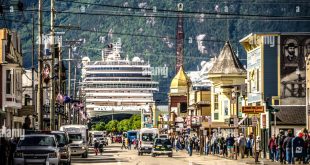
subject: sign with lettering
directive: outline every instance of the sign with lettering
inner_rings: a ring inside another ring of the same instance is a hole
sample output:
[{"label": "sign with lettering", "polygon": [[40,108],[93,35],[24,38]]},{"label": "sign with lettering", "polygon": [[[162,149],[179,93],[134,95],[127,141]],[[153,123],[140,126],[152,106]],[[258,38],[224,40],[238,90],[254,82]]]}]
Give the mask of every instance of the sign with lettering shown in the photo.
[{"label": "sign with lettering", "polygon": [[149,106],[97,106],[99,107],[94,107],[94,111],[141,111],[146,112],[150,111],[149,108]]},{"label": "sign with lettering", "polygon": [[264,106],[243,106],[242,109],[242,113],[251,114],[257,114],[264,113]]}]

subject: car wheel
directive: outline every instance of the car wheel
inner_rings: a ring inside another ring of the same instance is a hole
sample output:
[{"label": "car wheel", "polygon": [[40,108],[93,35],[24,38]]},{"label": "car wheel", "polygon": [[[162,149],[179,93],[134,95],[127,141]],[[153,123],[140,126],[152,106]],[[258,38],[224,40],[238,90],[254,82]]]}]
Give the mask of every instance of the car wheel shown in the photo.
[{"label": "car wheel", "polygon": [[156,155],[154,154],[152,154],[152,157],[156,157]]},{"label": "car wheel", "polygon": [[168,154],[168,157],[172,157],[172,154]]}]

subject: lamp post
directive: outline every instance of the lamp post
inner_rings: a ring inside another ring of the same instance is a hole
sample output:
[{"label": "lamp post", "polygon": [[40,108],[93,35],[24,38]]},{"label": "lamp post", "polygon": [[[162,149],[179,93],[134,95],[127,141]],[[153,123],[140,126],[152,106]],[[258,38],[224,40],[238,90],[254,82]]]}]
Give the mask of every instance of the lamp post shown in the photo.
[{"label": "lamp post", "polygon": [[275,111],[271,113],[275,114],[274,115],[274,135],[276,135],[276,112]]}]

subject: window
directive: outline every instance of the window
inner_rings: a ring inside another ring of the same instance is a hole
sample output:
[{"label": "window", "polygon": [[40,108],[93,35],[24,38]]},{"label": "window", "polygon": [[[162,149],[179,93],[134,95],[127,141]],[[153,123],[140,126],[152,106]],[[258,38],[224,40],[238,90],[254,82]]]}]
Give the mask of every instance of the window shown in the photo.
[{"label": "window", "polygon": [[214,113],[214,120],[218,120],[219,118],[219,114],[218,113]]},{"label": "window", "polygon": [[218,110],[218,94],[215,94],[214,97],[214,110]]},{"label": "window", "polygon": [[10,70],[6,70],[6,94],[11,94],[11,79],[12,81],[11,76],[11,71]]}]

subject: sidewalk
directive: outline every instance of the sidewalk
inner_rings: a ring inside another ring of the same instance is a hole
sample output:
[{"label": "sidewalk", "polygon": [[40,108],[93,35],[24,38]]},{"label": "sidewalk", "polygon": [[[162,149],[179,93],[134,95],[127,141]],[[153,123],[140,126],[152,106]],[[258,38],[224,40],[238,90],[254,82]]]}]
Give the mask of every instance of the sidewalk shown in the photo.
[{"label": "sidewalk", "polygon": [[[212,154],[206,155],[201,155],[198,153],[194,151],[191,157],[189,157],[186,150],[185,149],[177,152],[183,154],[181,155],[185,155],[189,158],[193,160],[201,161],[206,160],[219,160],[223,159],[224,160],[228,160],[236,162],[239,162],[241,164],[255,164],[272,165],[278,165],[282,163],[278,162],[273,162],[270,160],[261,158],[257,159],[260,161],[257,163],[255,163],[254,157],[241,159],[239,156],[237,160],[236,159],[232,159],[226,158],[221,155],[210,155]],[[174,151],[175,153],[175,150]]]}]

